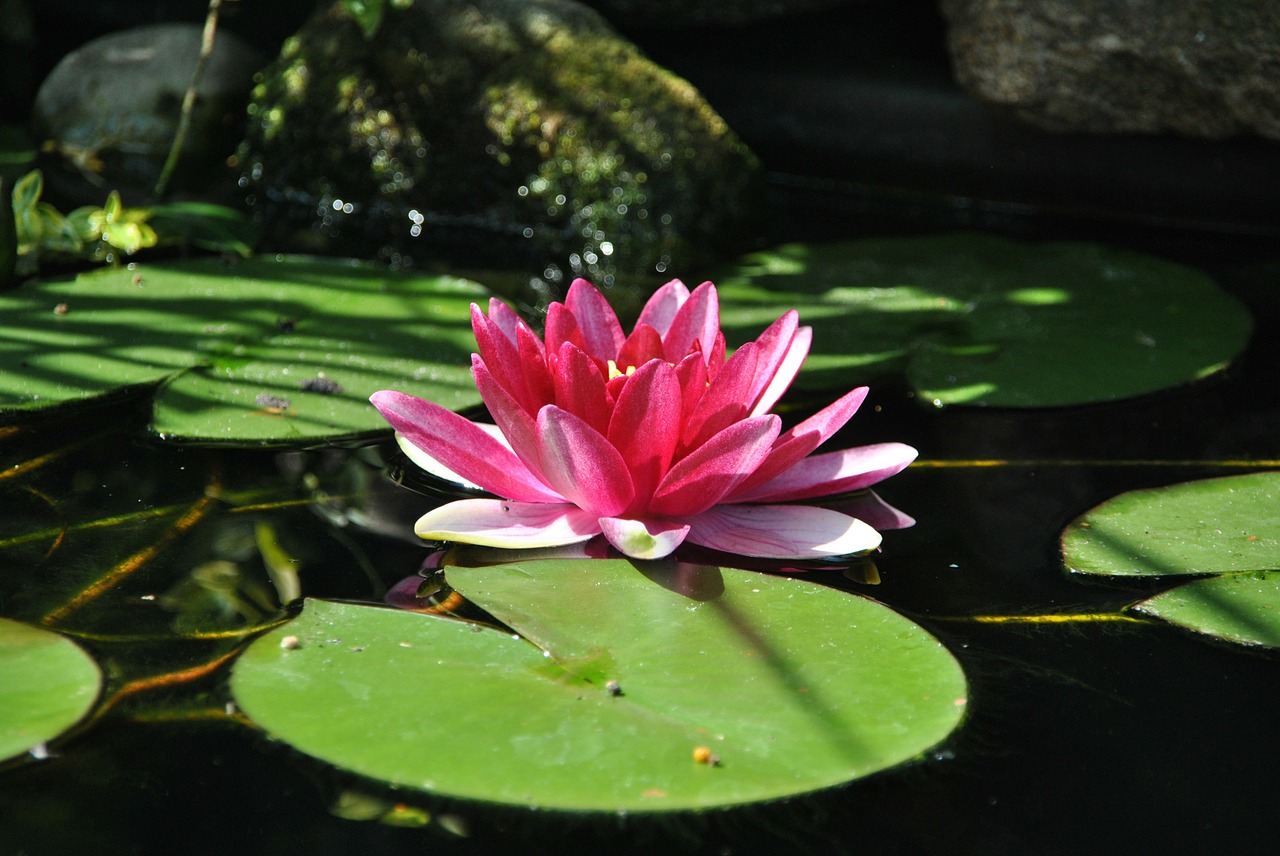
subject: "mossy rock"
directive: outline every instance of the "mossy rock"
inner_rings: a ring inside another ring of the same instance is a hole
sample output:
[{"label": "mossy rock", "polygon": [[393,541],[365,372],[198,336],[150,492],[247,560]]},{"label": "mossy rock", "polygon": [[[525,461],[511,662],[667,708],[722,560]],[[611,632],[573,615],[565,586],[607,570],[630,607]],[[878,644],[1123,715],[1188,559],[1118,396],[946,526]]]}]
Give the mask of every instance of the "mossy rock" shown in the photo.
[{"label": "mossy rock", "polygon": [[419,0],[406,9],[389,9],[376,33],[368,39],[339,2],[318,12],[284,45],[279,59],[262,75],[250,108],[250,128],[239,157],[252,203],[278,242],[290,247],[396,260],[445,258],[459,264],[520,269],[540,275],[551,287],[579,274],[607,287],[628,275],[652,277],[689,268],[738,247],[759,210],[760,172],[754,156],[689,84],[652,63],[589,8],[563,0],[529,3],[519,0]]}]

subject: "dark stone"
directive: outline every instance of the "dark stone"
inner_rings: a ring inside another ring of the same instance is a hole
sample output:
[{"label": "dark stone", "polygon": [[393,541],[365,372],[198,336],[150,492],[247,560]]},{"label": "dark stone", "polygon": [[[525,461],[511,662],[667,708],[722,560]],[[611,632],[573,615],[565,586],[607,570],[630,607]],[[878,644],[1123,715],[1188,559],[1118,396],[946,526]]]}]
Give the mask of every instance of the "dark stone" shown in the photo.
[{"label": "dark stone", "polygon": [[[190,23],[202,25],[208,15],[210,0],[36,0],[31,3],[36,41],[39,47],[34,66],[37,81],[45,76],[62,56],[101,36],[117,31],[160,23]],[[234,33],[248,44],[270,56],[278,52],[281,41],[290,34],[315,10],[315,0],[271,0],[267,2],[233,2],[226,0],[218,8],[218,33]]]},{"label": "dark stone", "polygon": [[445,259],[464,265],[517,268],[536,273],[534,287],[552,291],[576,274],[607,287],[626,274],[658,279],[738,248],[756,209],[756,159],[689,84],[652,63],[590,9],[566,0],[419,0],[408,9],[390,9],[374,38],[366,39],[339,3],[320,10],[286,45],[253,94],[248,138],[241,152],[242,181],[257,215],[278,245],[406,263]]},{"label": "dark stone", "polygon": [[[202,27],[192,24],[161,24],[106,35],[65,56],[40,86],[32,113],[32,131],[38,141],[85,177],[86,197],[100,204],[104,186],[120,189],[130,204],[139,204],[151,190],[169,153],[178,125],[182,100],[189,86],[200,49]],[[263,64],[259,54],[230,33],[220,33],[201,76],[191,129],[174,177],[174,188],[198,188],[212,184],[225,175],[225,163],[243,132],[243,112],[255,71]]]},{"label": "dark stone", "polygon": [[1048,130],[1115,133],[1172,131],[1190,136],[1220,138],[1251,132],[1280,140],[1280,5],[1272,0],[942,0],[942,9],[950,24],[949,42],[957,77],[967,90],[984,101],[1011,109],[1019,118]]},{"label": "dark stone", "polygon": [[761,159],[769,177],[774,233],[787,241],[979,227],[1023,238],[1073,238],[1120,242],[1177,258],[1234,247],[1236,253],[1274,255],[1280,233],[1280,144],[1254,136],[1218,141],[1172,135],[1049,133],[969,97],[953,80],[946,51],[944,23],[930,0],[904,0],[890,4],[873,4],[725,31],[654,33],[641,44],[656,60],[691,81]]}]

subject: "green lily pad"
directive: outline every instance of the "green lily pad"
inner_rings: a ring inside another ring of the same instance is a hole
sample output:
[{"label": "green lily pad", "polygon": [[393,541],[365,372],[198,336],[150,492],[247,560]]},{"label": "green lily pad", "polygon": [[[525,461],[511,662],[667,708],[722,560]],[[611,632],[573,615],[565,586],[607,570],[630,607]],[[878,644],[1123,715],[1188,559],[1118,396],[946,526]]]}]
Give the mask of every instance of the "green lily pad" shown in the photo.
[{"label": "green lily pad", "polygon": [[512,565],[445,570],[454,587],[522,633],[523,637],[443,618],[357,605],[309,601],[298,619],[254,642],[235,665],[231,688],[242,710],[271,734],[308,754],[368,777],[449,796],[564,810],[663,811],[733,805],[832,786],[915,758],[944,739],[962,719],[968,690],[958,662],[927,632],[878,603],[807,582],[726,569],[595,560],[548,560]]},{"label": "green lily pad", "polygon": [[1138,603],[1133,608],[1140,613],[1161,619],[1189,630],[1237,644],[1280,648],[1280,571],[1229,574],[1192,581]]},{"label": "green lily pad", "polygon": [[1023,407],[1058,406],[1125,398],[1189,382],[1221,370],[1245,347],[1252,326],[1247,310],[1202,272],[1149,256],[1089,243],[1025,244],[978,234],[952,234],[921,238],[874,239],[822,245],[790,245],[747,256],[737,268],[718,277],[725,328],[740,338],[792,305],[814,329],[813,353],[796,383],[811,387],[843,386],[903,372],[920,396],[938,405],[959,404]]},{"label": "green lily pad", "polygon": [[39,282],[0,296],[0,417],[46,408],[97,401],[134,386],[155,386],[152,429],[161,436],[208,442],[255,443],[307,442],[381,430],[386,424],[367,401],[371,392],[390,387],[409,391],[449,407],[463,408],[480,402],[468,369],[473,340],[469,324],[469,304],[488,295],[480,285],[448,277],[397,274],[353,263],[303,258],[259,258],[228,263],[210,259],[100,269],[71,280]]},{"label": "green lily pad", "polygon": [[1126,493],[1108,500],[1071,523],[1063,533],[1062,546],[1065,566],[1074,573],[1119,577],[1177,577],[1212,574],[1217,575],[1187,583],[1135,604],[1134,610],[1230,642],[1280,647],[1280,572],[1280,545],[1280,471],[1201,480]]},{"label": "green lily pad", "polygon": [[70,640],[58,634],[6,619],[0,619],[0,760],[19,756],[66,731],[84,716],[97,699],[101,684],[101,674],[91,658]]},{"label": "green lily pad", "polygon": [[1114,576],[1178,576],[1280,569],[1280,471],[1200,480],[1121,494],[1094,508],[1067,526],[1061,540],[1066,568],[1075,573]]}]

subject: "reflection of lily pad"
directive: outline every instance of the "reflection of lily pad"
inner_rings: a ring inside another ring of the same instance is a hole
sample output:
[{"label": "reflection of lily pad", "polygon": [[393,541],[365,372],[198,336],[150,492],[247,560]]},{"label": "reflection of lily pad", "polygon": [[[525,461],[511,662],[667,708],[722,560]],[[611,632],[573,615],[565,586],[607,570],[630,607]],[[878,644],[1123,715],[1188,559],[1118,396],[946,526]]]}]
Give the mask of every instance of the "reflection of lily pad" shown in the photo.
[{"label": "reflection of lily pad", "polygon": [[1280,472],[1264,472],[1245,475],[1196,481],[1121,494],[1086,513],[1067,527],[1062,539],[1064,562],[1070,571],[1089,575],[1164,577],[1213,574],[1221,575],[1191,582],[1137,604],[1137,610],[1228,641],[1280,646],[1280,603],[1275,571],[1280,570]]},{"label": "reflection of lily pad", "polygon": [[479,402],[468,368],[472,344],[468,305],[486,294],[477,284],[445,277],[408,276],[343,262],[288,258],[224,262],[210,259],[98,270],[69,281],[39,282],[0,296],[0,411],[25,411],[98,399],[127,387],[157,385],[152,427],[158,434],[186,439],[234,442],[298,442],[379,430],[386,424],[366,400],[373,391],[388,387],[402,388],[455,409]]},{"label": "reflection of lily pad", "polygon": [[102,677],[95,664],[78,646],[60,635],[6,619],[0,619],[0,760],[18,756],[57,736],[80,720],[96,700]]},{"label": "reflection of lily pad", "polygon": [[[737,804],[831,786],[913,758],[945,738],[965,711],[966,682],[956,661],[927,632],[877,603],[803,581],[693,566],[649,571],[622,561],[552,561],[446,571],[454,587],[523,633],[525,639],[443,618],[310,600],[299,619],[252,644],[236,665],[231,686],[241,708],[269,732],[306,753],[373,778],[457,797],[569,810],[657,811]],[[718,757],[718,766],[694,760],[699,746]]]},{"label": "reflection of lily pad", "polygon": [[1023,407],[1067,405],[1133,396],[1188,382],[1222,369],[1244,347],[1252,324],[1245,308],[1200,272],[1141,254],[1085,243],[1022,244],[995,237],[965,234],[923,238],[875,239],[825,245],[791,245],[748,256],[737,269],[719,278],[725,329],[743,334],[791,305],[814,330],[814,352],[797,382],[809,386],[847,386],[851,378],[869,380],[880,374],[904,372],[921,396],[938,404],[974,404]]}]

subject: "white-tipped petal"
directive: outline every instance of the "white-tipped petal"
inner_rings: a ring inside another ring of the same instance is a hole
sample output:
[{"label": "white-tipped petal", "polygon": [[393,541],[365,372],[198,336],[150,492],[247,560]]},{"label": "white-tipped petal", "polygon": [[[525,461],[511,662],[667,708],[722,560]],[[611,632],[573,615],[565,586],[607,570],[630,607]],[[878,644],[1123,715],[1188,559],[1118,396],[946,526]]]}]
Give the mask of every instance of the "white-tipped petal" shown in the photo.
[{"label": "white-tipped petal", "polygon": [[813,558],[870,552],[880,545],[881,535],[863,521],[829,509],[797,505],[720,505],[703,512],[692,519],[687,541],[718,551],[762,558]]},{"label": "white-tipped petal", "polygon": [[445,541],[515,549],[557,546],[585,541],[602,531],[595,517],[572,505],[565,503],[530,503],[496,499],[465,499],[449,503],[426,513],[415,523],[415,534],[424,539]]},{"label": "white-tipped petal", "polygon": [[[445,466],[419,447],[415,446],[409,439],[399,432],[395,432],[395,439],[401,450],[410,461],[424,471],[443,480],[452,482],[469,489],[480,490],[484,489]],[[504,446],[510,449],[509,443],[496,425],[476,422],[475,426],[483,430]]]},{"label": "white-tipped petal", "polygon": [[751,502],[762,503],[795,501],[866,488],[899,472],[908,466],[918,455],[915,449],[902,443],[888,442],[862,446],[810,456],[801,460],[769,481],[743,492],[736,492],[729,497],[735,502]]},{"label": "white-tipped petal", "polygon": [[685,539],[690,530],[690,525],[665,521],[647,521],[609,517],[605,517],[598,520],[602,533],[610,543],[625,555],[639,559],[658,559],[670,555]]}]

